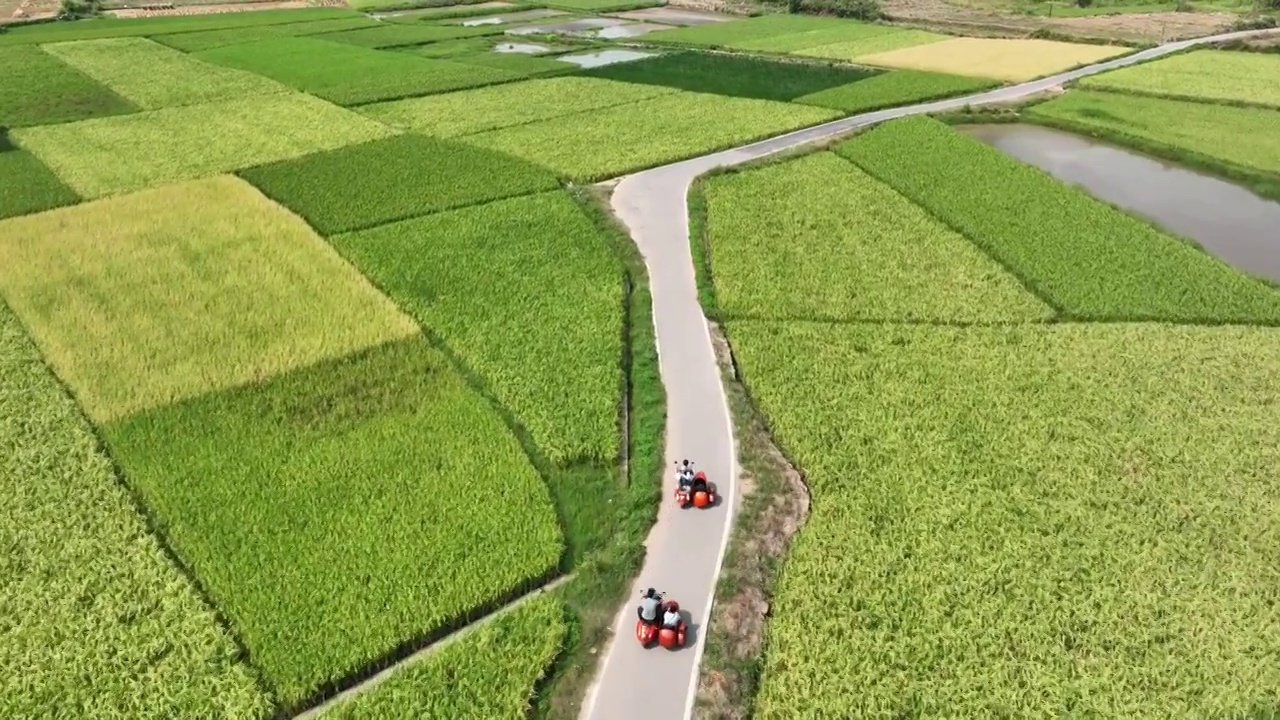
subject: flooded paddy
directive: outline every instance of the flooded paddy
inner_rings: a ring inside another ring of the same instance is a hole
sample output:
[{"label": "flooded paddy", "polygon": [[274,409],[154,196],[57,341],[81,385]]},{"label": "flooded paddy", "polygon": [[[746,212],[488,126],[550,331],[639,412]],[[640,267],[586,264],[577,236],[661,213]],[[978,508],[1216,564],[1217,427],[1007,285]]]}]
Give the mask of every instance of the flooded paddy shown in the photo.
[{"label": "flooded paddy", "polygon": [[469,27],[496,24],[506,24],[562,16],[568,14],[562,11],[547,9],[535,9],[526,11],[488,15],[481,17],[457,18],[441,21],[441,24],[449,24],[460,25]]},{"label": "flooded paddy", "polygon": [[579,18],[571,21],[556,23],[533,25],[508,30],[506,34],[517,35],[537,34],[541,35],[554,34],[585,34],[607,28],[631,24],[629,21],[613,18]]},{"label": "flooded paddy", "polygon": [[637,37],[659,30],[670,30],[670,26],[648,23],[635,23],[604,28],[595,33],[595,37],[602,39],[621,39]]},{"label": "flooded paddy", "polygon": [[658,53],[618,49],[611,49],[593,52],[558,56],[557,60],[571,63],[583,68],[591,68],[632,61],[654,56]]},{"label": "flooded paddy", "polygon": [[960,125],[957,130],[989,144],[1022,161],[1038,167],[1062,181],[1082,187],[1092,195],[1145,218],[1172,233],[1194,240],[1204,249],[1228,263],[1252,274],[1280,283],[1280,203],[1264,199],[1235,184],[1086,137],[1033,125],[1009,124]]}]

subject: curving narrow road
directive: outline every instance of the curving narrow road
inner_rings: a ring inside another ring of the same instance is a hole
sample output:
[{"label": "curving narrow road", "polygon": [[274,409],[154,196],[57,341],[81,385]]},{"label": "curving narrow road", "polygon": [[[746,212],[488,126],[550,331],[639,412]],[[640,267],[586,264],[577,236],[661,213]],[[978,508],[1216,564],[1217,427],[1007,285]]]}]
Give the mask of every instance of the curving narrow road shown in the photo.
[{"label": "curving narrow road", "polygon": [[[1018,100],[1085,76],[1137,63],[1201,44],[1272,33],[1280,30],[1234,32],[1175,42],[1034,81],[969,96],[878,111],[841,119],[748,145],[637,173],[623,178],[613,193],[612,206],[643,254],[650,277],[661,376],[667,393],[667,470],[657,522],[648,537],[645,564],[619,616],[596,679],[582,706],[582,720],[674,720],[691,716],[703,647],[702,636],[708,620],[737,498],[737,458],[733,430],[706,319],[699,304],[689,238],[686,197],[693,179],[715,168],[735,165],[854,129],[900,117]],[[652,586],[678,600],[691,616],[690,646],[678,652],[642,649],[634,639],[635,609],[641,589]],[[687,456],[721,489],[725,499],[716,508],[680,511],[669,499],[674,488],[673,463]]]}]

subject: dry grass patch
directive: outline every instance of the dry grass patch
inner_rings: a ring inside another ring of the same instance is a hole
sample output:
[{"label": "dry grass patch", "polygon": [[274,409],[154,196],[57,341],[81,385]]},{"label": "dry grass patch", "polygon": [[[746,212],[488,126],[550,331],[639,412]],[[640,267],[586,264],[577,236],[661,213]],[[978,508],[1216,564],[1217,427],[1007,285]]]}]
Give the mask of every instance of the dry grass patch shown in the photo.
[{"label": "dry grass patch", "polygon": [[156,109],[213,102],[256,95],[288,92],[288,87],[258,75],[202,62],[178,51],[144,38],[114,38],[52,44],[43,46],[45,50],[144,109]]},{"label": "dry grass patch", "polygon": [[56,372],[72,386],[90,416],[105,422],[206,392],[253,381],[410,334],[417,328],[300,220],[236,177],[219,177],[4,221],[0,226],[0,293],[26,324]]},{"label": "dry grass patch", "polygon": [[130,192],[170,182],[194,179],[394,135],[387,127],[308,95],[292,93],[229,101],[12,131],[12,138],[43,161],[70,187],[86,198]]},{"label": "dry grass patch", "polygon": [[864,55],[857,58],[857,62],[878,66],[923,70],[1020,82],[1025,81],[1114,57],[1130,52],[1131,48],[1115,46],[1076,44],[1044,40],[973,38],[964,37],[884,52]]}]

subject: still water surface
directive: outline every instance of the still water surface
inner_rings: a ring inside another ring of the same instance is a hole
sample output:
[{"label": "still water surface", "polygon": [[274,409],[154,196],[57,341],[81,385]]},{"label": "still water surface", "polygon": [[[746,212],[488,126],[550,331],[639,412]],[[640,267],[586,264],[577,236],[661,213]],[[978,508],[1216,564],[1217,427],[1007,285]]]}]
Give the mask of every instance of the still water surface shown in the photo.
[{"label": "still water surface", "polygon": [[1213,255],[1249,273],[1280,283],[1280,203],[1265,200],[1239,186],[1173,164],[1070,133],[1033,125],[1011,124],[960,125],[957,129],[989,144],[1028,164],[1035,165],[1062,181],[1078,185],[1096,197],[1148,219],[1172,233],[1194,240]]}]

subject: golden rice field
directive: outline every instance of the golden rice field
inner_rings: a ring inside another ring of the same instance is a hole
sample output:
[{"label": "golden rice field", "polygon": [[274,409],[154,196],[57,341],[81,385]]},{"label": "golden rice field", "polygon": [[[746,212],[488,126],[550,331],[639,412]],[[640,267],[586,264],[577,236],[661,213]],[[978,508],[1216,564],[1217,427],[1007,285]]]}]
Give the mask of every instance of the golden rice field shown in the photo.
[{"label": "golden rice field", "polygon": [[237,177],[220,176],[0,221],[0,292],[30,331],[49,363],[69,383],[92,419],[103,422],[212,391],[254,381],[417,333],[417,327],[301,220]]},{"label": "golden rice field", "polygon": [[1031,39],[960,38],[858,56],[857,62],[874,66],[942,72],[958,75],[989,78],[1013,82],[1022,82],[1122,55],[1132,51],[1126,47],[1069,43]]}]

